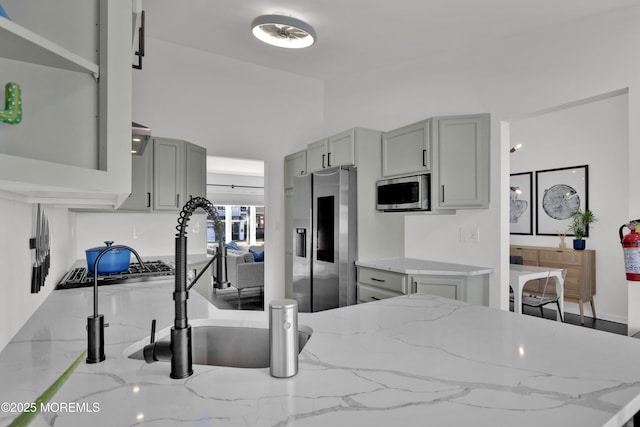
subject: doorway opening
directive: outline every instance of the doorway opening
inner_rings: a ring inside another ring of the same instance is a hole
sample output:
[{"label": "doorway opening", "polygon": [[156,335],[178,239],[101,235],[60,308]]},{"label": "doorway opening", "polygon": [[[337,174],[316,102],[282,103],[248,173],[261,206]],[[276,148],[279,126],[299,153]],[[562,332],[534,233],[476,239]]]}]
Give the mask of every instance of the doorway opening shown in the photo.
[{"label": "doorway opening", "polygon": [[[267,220],[265,216],[264,185],[264,162],[259,160],[207,156],[207,198],[215,205],[221,224],[218,231],[215,227],[213,218],[207,217],[207,251],[210,256],[220,252],[219,237],[223,243],[224,263],[220,276],[228,284],[228,288],[220,289],[210,288],[197,290],[218,308],[240,310],[264,310],[264,260],[265,224]],[[213,275],[218,275],[217,267],[213,267]]]}]

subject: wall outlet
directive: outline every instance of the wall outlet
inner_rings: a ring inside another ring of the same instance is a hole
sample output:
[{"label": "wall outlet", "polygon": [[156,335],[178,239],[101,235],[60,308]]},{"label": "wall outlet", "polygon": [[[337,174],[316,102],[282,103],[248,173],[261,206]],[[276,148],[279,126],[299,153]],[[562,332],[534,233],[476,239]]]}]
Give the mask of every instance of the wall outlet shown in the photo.
[{"label": "wall outlet", "polygon": [[460,228],[460,241],[464,243],[479,243],[480,237],[480,232],[478,227],[474,227],[470,228]]}]

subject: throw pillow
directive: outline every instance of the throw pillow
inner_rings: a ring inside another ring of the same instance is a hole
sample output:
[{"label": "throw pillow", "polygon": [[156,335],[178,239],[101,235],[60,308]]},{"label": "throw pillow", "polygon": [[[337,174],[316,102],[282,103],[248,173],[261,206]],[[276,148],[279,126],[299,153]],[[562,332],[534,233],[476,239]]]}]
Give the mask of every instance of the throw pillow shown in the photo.
[{"label": "throw pillow", "polygon": [[240,250],[240,249],[235,241],[231,241],[225,244],[225,246],[226,248],[236,250]]},{"label": "throw pillow", "polygon": [[258,262],[264,262],[264,251],[259,253],[249,249],[249,251],[253,256],[255,261]]}]

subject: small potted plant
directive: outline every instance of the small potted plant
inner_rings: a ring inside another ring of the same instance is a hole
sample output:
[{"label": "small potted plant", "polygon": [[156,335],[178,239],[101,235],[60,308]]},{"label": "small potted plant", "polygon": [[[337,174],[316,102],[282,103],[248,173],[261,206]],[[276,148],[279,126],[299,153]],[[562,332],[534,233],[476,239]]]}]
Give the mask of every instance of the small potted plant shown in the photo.
[{"label": "small potted plant", "polygon": [[577,210],[571,214],[570,220],[571,221],[568,227],[569,231],[572,231],[575,237],[573,241],[573,247],[577,250],[584,250],[586,245],[584,238],[586,236],[589,224],[594,223],[596,219],[592,211],[587,210],[584,212]]}]

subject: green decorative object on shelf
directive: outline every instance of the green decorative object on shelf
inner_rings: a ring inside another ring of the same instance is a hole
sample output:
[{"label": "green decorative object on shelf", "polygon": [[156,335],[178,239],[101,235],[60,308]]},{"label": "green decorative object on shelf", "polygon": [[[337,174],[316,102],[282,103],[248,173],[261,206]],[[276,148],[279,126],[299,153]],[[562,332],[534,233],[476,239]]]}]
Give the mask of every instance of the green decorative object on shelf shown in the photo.
[{"label": "green decorative object on shelf", "polygon": [[0,111],[0,121],[10,124],[16,124],[20,122],[22,118],[22,104],[21,87],[16,83],[10,82],[5,85],[5,109]]}]

